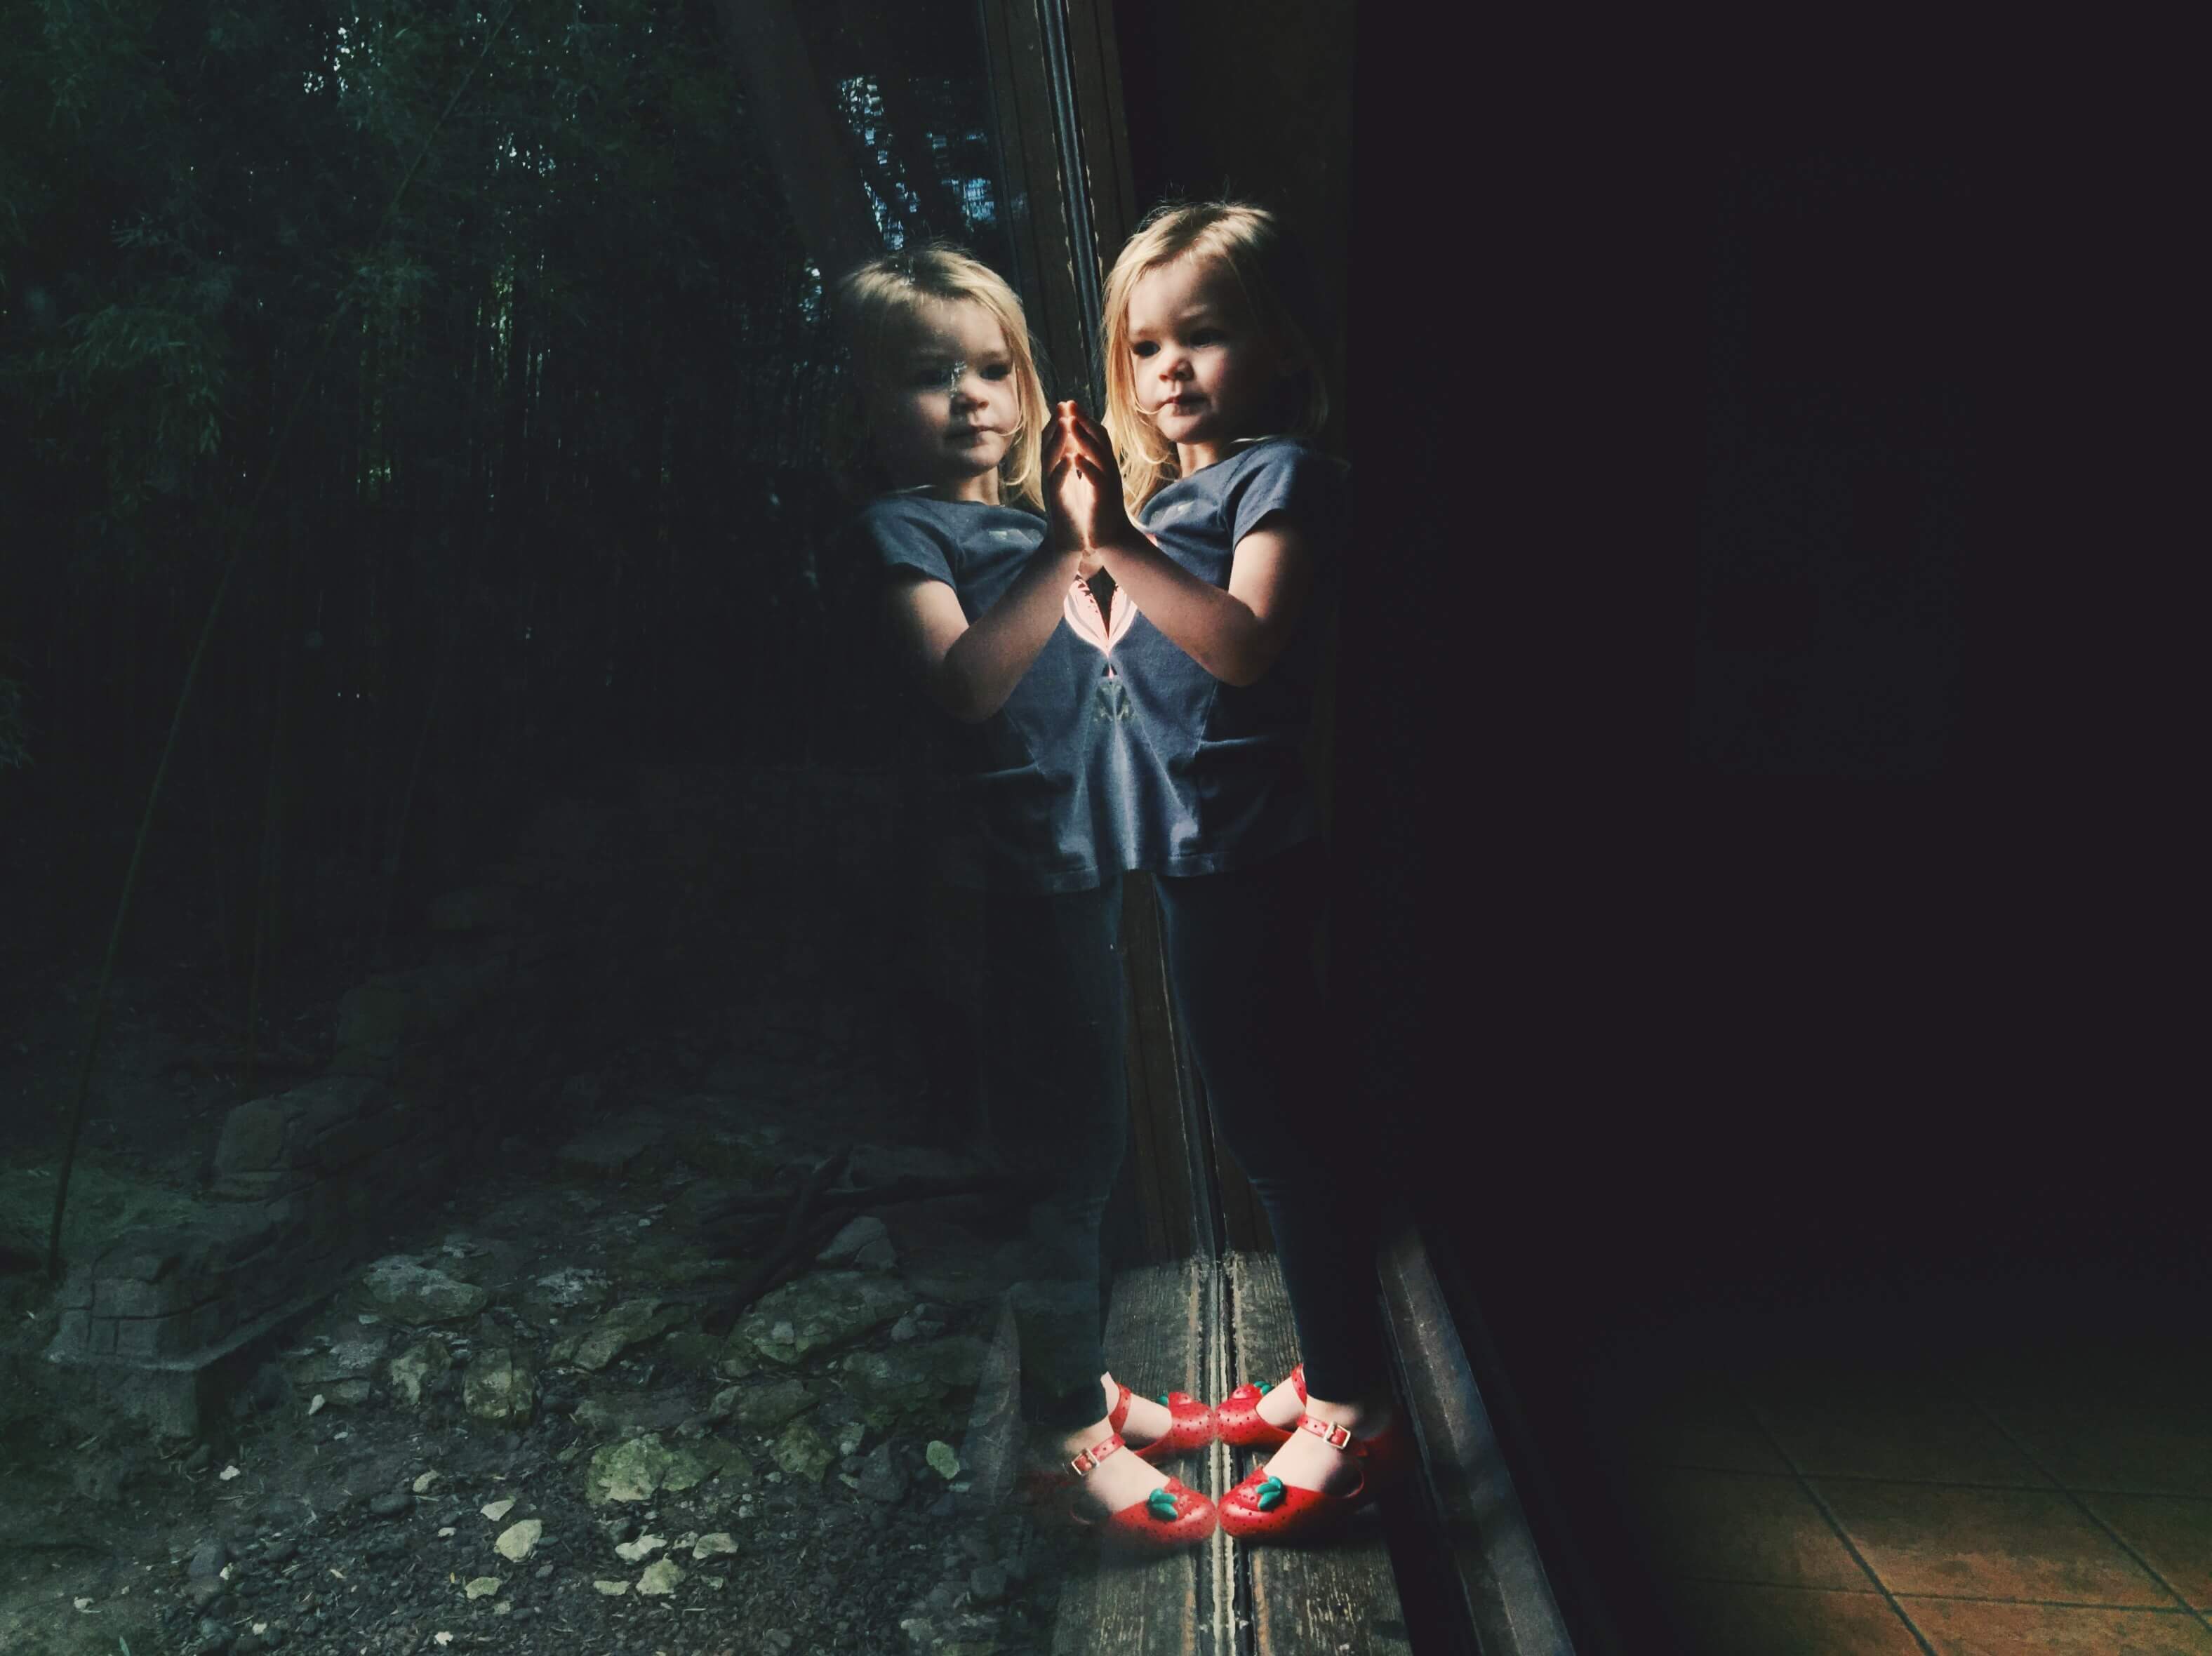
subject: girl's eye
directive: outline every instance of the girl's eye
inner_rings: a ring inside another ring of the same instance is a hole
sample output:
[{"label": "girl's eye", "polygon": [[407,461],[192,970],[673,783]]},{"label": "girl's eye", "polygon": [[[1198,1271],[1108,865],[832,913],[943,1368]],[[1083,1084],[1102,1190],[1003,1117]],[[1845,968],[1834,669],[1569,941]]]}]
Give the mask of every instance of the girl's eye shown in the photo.
[{"label": "girl's eye", "polygon": [[1145,358],[1155,354],[1158,349],[1157,344],[1152,342],[1140,342],[1132,346],[1133,355],[1139,358]]},{"label": "girl's eye", "polygon": [[994,364],[986,367],[982,371],[985,378],[993,380],[1000,380],[1006,379],[1011,374],[1011,364]]},{"label": "girl's eye", "polygon": [[1191,342],[1194,346],[1203,346],[1219,342],[1222,337],[1220,331],[1214,329],[1203,329],[1193,333]]}]

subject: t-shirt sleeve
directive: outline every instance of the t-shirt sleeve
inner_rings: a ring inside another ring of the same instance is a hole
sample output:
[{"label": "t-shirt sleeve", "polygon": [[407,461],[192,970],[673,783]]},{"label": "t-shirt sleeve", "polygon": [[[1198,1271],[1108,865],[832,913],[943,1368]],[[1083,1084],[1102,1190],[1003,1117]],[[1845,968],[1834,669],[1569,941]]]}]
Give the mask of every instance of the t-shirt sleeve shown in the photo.
[{"label": "t-shirt sleeve", "polygon": [[1340,552],[1348,505],[1348,470],[1339,460],[1307,448],[1286,444],[1269,446],[1232,484],[1225,513],[1233,544],[1261,525],[1267,518],[1281,513],[1297,525],[1323,561],[1333,561]]},{"label": "t-shirt sleeve", "polygon": [[919,516],[876,507],[863,513],[853,527],[863,556],[882,574],[909,569],[925,577],[956,585],[951,543],[937,526]]}]

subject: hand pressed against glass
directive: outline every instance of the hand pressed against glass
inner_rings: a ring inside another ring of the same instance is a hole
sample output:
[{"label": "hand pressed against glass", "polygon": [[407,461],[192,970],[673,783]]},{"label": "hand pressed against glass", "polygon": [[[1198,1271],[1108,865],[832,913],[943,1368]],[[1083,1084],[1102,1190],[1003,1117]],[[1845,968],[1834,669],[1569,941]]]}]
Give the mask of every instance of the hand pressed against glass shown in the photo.
[{"label": "hand pressed against glass", "polygon": [[999,322],[981,304],[963,300],[929,303],[916,309],[906,348],[895,354],[867,391],[869,422],[879,455],[898,487],[926,487],[936,498],[997,504],[1000,498],[999,470],[1020,429],[1021,409],[1012,356]]}]

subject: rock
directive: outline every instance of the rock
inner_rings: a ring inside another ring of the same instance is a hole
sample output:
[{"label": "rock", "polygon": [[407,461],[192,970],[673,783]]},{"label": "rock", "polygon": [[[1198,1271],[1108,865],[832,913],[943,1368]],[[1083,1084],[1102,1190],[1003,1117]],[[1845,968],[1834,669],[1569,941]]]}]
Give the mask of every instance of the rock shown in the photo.
[{"label": "rock", "polygon": [[589,1504],[644,1501],[663,1488],[678,1490],[693,1487],[709,1475],[709,1470],[698,1455],[687,1449],[671,1449],[657,1433],[601,1447],[592,1457],[586,1473],[586,1495]]},{"label": "rock", "polygon": [[182,1470],[188,1474],[196,1474],[207,1470],[212,1463],[212,1447],[202,1442],[192,1449],[181,1463]]},{"label": "rock", "polygon": [[512,1562],[520,1562],[526,1559],[543,1534],[544,1526],[541,1520],[531,1519],[519,1522],[502,1532],[495,1542],[495,1550]]},{"label": "rock", "polygon": [[392,1255],[374,1263],[356,1283],[356,1297],[368,1309],[403,1324],[419,1325],[457,1321],[474,1315],[487,1305],[489,1296],[484,1289],[459,1280],[441,1271],[421,1265],[404,1255]]},{"label": "rock", "polygon": [[818,1484],[829,1466],[836,1459],[836,1453],[814,1429],[801,1421],[790,1425],[770,1449],[771,1459],[784,1473]]},{"label": "rock", "polygon": [[736,1401],[736,1417],[741,1425],[757,1432],[769,1432],[816,1407],[820,1399],[801,1381],[794,1377],[783,1377],[761,1387],[748,1390]]},{"label": "rock", "polygon": [[368,1513],[373,1519],[385,1520],[403,1516],[411,1512],[416,1500],[410,1491],[400,1490],[380,1494],[373,1498],[368,1504]]},{"label": "rock", "polygon": [[689,1309],[677,1305],[657,1312],[658,1301],[646,1297],[625,1301],[605,1313],[577,1344],[571,1360],[576,1367],[593,1371],[603,1369],[627,1348],[652,1338],[689,1318]]},{"label": "rock", "polygon": [[598,1441],[618,1441],[676,1429],[688,1418],[689,1403],[679,1394],[647,1394],[586,1398],[575,1405],[574,1416],[577,1428]]},{"label": "rock", "polygon": [[535,1393],[536,1370],[528,1355],[507,1347],[495,1347],[479,1353],[470,1364],[464,1379],[464,1404],[470,1416],[489,1424],[521,1428],[532,1418]]},{"label": "rock", "polygon": [[599,1125],[570,1140],[556,1153],[556,1163],[563,1172],[592,1180],[617,1178],[640,1162],[659,1146],[665,1135],[664,1124],[650,1118],[635,1117],[628,1120]]},{"label": "rock", "polygon": [[227,1544],[220,1538],[210,1538],[202,1541],[191,1554],[187,1568],[187,1579],[194,1582],[217,1579],[225,1565],[230,1562],[231,1553]]},{"label": "rock", "polygon": [[630,1584],[625,1580],[602,1580],[593,1581],[594,1588],[602,1594],[611,1597],[621,1596],[629,1593]]},{"label": "rock", "polygon": [[811,1272],[765,1296],[732,1328],[730,1343],[733,1348],[748,1348],[767,1362],[787,1367],[817,1351],[840,1346],[896,1319],[910,1301],[900,1285],[860,1271]]},{"label": "rock", "polygon": [[817,1263],[834,1264],[848,1260],[871,1243],[889,1239],[887,1228],[881,1218],[872,1216],[861,1216],[848,1222],[817,1255]]},{"label": "rock", "polygon": [[684,1577],[684,1573],[673,1561],[664,1558],[647,1567],[637,1582],[636,1590],[641,1595],[665,1596],[672,1593]]},{"label": "rock", "polygon": [[296,1540],[287,1538],[271,1539],[264,1544],[258,1561],[266,1567],[280,1566],[290,1561],[297,1554],[298,1547]]},{"label": "rock", "polygon": [[896,1253],[890,1240],[886,1237],[870,1241],[856,1252],[853,1258],[853,1263],[864,1270],[890,1271],[896,1267]]},{"label": "rock", "polygon": [[986,1563],[974,1568],[969,1576],[970,1595],[974,1602],[983,1604],[996,1604],[1004,1599],[1009,1586],[1006,1572],[996,1564]]},{"label": "rock", "polygon": [[895,1342],[903,1343],[911,1341],[918,1337],[919,1331],[915,1318],[909,1313],[898,1319],[890,1330],[890,1338]]},{"label": "rock", "polygon": [[233,1630],[214,1617],[204,1617],[198,1623],[196,1630],[198,1637],[197,1650],[203,1653],[217,1653],[232,1650],[234,1639]]},{"label": "rock", "polygon": [[436,1382],[451,1371],[453,1365],[451,1352],[444,1341],[433,1336],[414,1344],[390,1362],[386,1371],[394,1398],[407,1407],[420,1407],[427,1392],[434,1392]]},{"label": "rock", "polygon": [[334,1405],[356,1406],[368,1401],[372,1392],[372,1383],[367,1377],[331,1381],[322,1396],[328,1404]]},{"label": "rock", "polygon": [[732,1536],[726,1532],[715,1532],[701,1537],[694,1543],[693,1554],[695,1560],[703,1560],[715,1556],[737,1553],[739,1550]]},{"label": "rock", "polygon": [[704,1377],[716,1374],[728,1350],[723,1339],[693,1331],[678,1331],[666,1335],[661,1349],[668,1361],[677,1368]]},{"label": "rock", "polygon": [[480,1514],[489,1521],[498,1522],[504,1519],[517,1503],[516,1498],[509,1497],[488,1503],[480,1507]]},{"label": "rock", "polygon": [[484,1576],[470,1580],[465,1586],[465,1592],[467,1598],[471,1600],[496,1594],[503,1584],[501,1578]]},{"label": "rock", "polygon": [[638,1537],[635,1540],[617,1544],[615,1549],[619,1557],[627,1562],[641,1562],[653,1553],[661,1550],[667,1545],[665,1538],[647,1534]]},{"label": "rock", "polygon": [[717,1391],[711,1400],[708,1410],[703,1417],[708,1423],[718,1422],[732,1417],[740,1397],[740,1387],[732,1386]]},{"label": "rock", "polygon": [[613,1291],[604,1272],[584,1267],[565,1266],[536,1278],[525,1291],[522,1301],[526,1309],[544,1319],[580,1310],[596,1311],[606,1304]]},{"label": "rock", "polygon": [[944,1441],[933,1440],[927,1447],[925,1458],[928,1465],[949,1483],[959,1474],[960,1465],[957,1453],[951,1445]]},{"label": "rock", "polygon": [[887,1506],[897,1502],[906,1493],[908,1483],[908,1474],[892,1454],[890,1443],[879,1444],[866,1459],[859,1475],[859,1491],[863,1496]]}]

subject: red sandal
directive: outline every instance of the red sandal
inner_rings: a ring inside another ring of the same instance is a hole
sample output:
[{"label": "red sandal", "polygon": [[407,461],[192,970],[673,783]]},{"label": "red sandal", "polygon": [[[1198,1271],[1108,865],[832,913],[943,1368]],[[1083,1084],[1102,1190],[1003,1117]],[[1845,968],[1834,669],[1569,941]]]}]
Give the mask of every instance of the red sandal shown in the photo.
[{"label": "red sandal", "polygon": [[[1073,1502],[1056,1507],[1059,1517],[1076,1529],[1095,1532],[1104,1544],[1139,1550],[1165,1551],[1203,1541],[1213,1532],[1218,1520],[1215,1503],[1173,1477],[1146,1497],[1098,1519],[1085,1515]],[[1066,1464],[1073,1471],[1057,1474],[1053,1487],[1061,1490],[1085,1477],[1102,1460],[1127,1447],[1117,1434],[1096,1443]],[[1041,1487],[1041,1480],[1033,1476],[1027,1483],[1032,1489]]]},{"label": "red sandal", "polygon": [[[1215,1408],[1218,1437],[1234,1447],[1274,1447],[1288,1441],[1291,1430],[1273,1425],[1258,1414],[1259,1399],[1273,1386],[1247,1383],[1239,1386]],[[1295,1367],[1285,1383],[1293,1386],[1302,1404],[1307,1400],[1302,1362]]]},{"label": "red sandal", "polygon": [[1257,1467],[1222,1498],[1218,1508],[1220,1527],[1233,1536],[1251,1540],[1280,1541],[1322,1532],[1341,1521],[1408,1473],[1415,1456],[1412,1435],[1401,1416],[1370,1439],[1356,1438],[1342,1426],[1332,1426],[1309,1415],[1301,1415],[1296,1429],[1313,1432],[1334,1447],[1356,1457],[1362,1480],[1349,1494],[1337,1495],[1289,1485]]},{"label": "red sandal", "polygon": [[[1157,1400],[1170,1410],[1172,1422],[1168,1433],[1142,1446],[1127,1445],[1132,1453],[1154,1465],[1163,1458],[1202,1447],[1217,1436],[1217,1422],[1213,1408],[1182,1392],[1171,1392],[1159,1395]],[[1115,1404],[1107,1418],[1109,1428],[1118,1435],[1124,1425],[1133,1395],[1129,1387],[1116,1381],[1118,1391]]]}]

